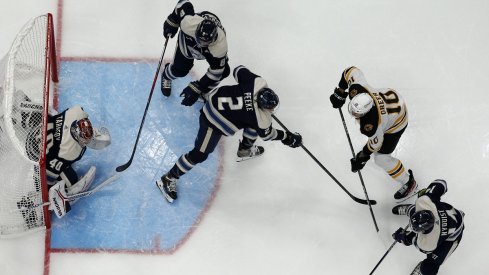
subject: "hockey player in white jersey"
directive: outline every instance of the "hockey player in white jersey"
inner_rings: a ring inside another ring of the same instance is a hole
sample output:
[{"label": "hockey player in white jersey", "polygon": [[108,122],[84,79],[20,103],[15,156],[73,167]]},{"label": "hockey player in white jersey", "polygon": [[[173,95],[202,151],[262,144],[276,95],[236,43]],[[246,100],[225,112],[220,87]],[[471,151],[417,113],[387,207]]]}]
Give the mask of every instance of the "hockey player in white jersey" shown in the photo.
[{"label": "hockey player in white jersey", "polygon": [[195,14],[193,4],[186,0],[181,0],[177,4],[174,10],[167,18],[164,24],[164,37],[174,37],[179,28],[178,42],[175,50],[173,62],[166,65],[162,73],[161,82],[161,87],[162,93],[166,96],[170,96],[171,92],[171,81],[177,78],[182,77],[188,74],[194,63],[194,59],[201,60],[205,59],[208,63],[209,67],[205,75],[198,80],[192,82],[185,88],[181,94],[184,98],[181,103],[186,106],[190,106],[194,104],[202,93],[204,94],[217,87],[221,80],[228,76],[230,72],[227,53],[228,49],[226,34],[218,17],[213,13],[206,11]]},{"label": "hockey player in white jersey", "polygon": [[341,108],[345,102],[348,95],[350,99],[348,107],[348,112],[360,122],[360,132],[368,137],[368,141],[360,152],[357,153],[355,158],[351,158],[351,168],[352,172],[356,172],[362,169],[373,153],[375,162],[378,166],[382,167],[390,177],[400,183],[401,187],[394,195],[395,200],[402,200],[412,194],[416,191],[417,185],[411,170],[407,171],[401,161],[391,155],[408,124],[408,113],[405,102],[399,93],[392,89],[376,89],[371,87],[366,81],[362,71],[355,67],[350,67],[343,71],[339,84],[339,87],[335,88],[334,93],[330,96],[330,100],[334,108]]},{"label": "hockey player in white jersey", "polygon": [[96,169],[93,165],[81,179],[72,167],[72,164],[81,159],[87,147],[98,150],[105,148],[110,144],[111,140],[109,131],[105,128],[94,128],[88,118],[88,114],[79,106],[74,106],[62,112],[48,117],[47,141],[46,156],[46,166],[49,188],[50,209],[54,211],[59,218],[63,217],[70,209],[70,203],[66,198],[71,195],[86,191],[90,186],[95,176]]},{"label": "hockey player in white jersey", "polygon": [[393,214],[398,215],[407,215],[410,220],[411,231],[400,228],[392,235],[395,240],[408,246],[413,244],[422,252],[426,254],[426,258],[417,265],[411,274],[414,275],[433,275],[438,274],[439,268],[445,261],[455,250],[461,241],[464,229],[464,213],[447,203],[441,201],[441,196],[447,192],[447,185],[444,180],[438,179],[430,184],[427,188],[420,191],[417,199],[414,205],[409,204],[399,205],[395,206],[392,210]]},{"label": "hockey player in white jersey", "polygon": [[243,128],[243,137],[239,144],[237,155],[239,161],[260,156],[264,151],[264,147],[254,145],[257,138],[261,137],[264,141],[279,140],[285,145],[295,148],[302,144],[301,134],[281,131],[272,127],[272,115],[279,104],[279,98],[273,90],[269,88],[266,81],[243,66],[238,66],[233,73],[238,85],[222,86],[207,94],[207,100],[201,111],[199,122],[199,128],[194,147],[191,151],[181,156],[170,170],[155,183],[167,200],[171,203],[177,198],[176,184],[178,179],[198,164],[206,160],[209,154],[213,152],[222,136],[231,136]]}]

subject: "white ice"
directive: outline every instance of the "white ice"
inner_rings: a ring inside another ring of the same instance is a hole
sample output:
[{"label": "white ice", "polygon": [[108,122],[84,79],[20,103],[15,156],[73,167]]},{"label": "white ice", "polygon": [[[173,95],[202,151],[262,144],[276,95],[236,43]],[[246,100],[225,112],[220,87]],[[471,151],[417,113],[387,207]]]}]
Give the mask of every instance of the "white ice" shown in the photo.
[{"label": "white ice", "polygon": [[[489,269],[487,246],[489,219],[485,210],[489,186],[487,181],[489,174],[489,99],[487,83],[489,72],[489,2],[481,0],[415,0],[409,1],[387,0],[328,0],[280,1],[194,0],[196,11],[209,10],[218,15],[227,31],[231,67],[244,64],[264,77],[281,98],[281,105],[277,115],[289,128],[302,134],[305,146],[355,195],[362,197],[363,192],[357,176],[349,171],[350,151],[337,109],[331,108],[328,97],[339,80],[341,71],[352,64],[361,68],[372,87],[392,87],[402,94],[408,103],[409,125],[395,153],[414,172],[419,184],[426,186],[433,178],[447,179],[449,191],[443,199],[466,212],[466,230],[460,246],[441,268],[440,274],[487,274]],[[106,275],[145,274],[368,274],[390,245],[392,232],[406,224],[406,219],[391,215],[390,210],[394,204],[392,196],[398,186],[370,161],[363,172],[369,196],[380,203],[373,208],[381,233],[375,232],[368,207],[353,202],[303,150],[286,148],[278,142],[262,143],[268,151],[262,158],[243,163],[234,162],[237,137],[225,139],[224,172],[216,199],[201,223],[185,244],[172,255],[90,254],[51,254],[50,275],[102,274]],[[62,19],[61,56],[68,57],[158,58],[163,43],[162,22],[177,2],[166,0],[86,0],[82,1],[44,0],[0,0],[0,55],[6,53],[17,32],[29,18],[49,11]],[[35,235],[16,240],[0,241],[0,274],[43,274],[44,237]],[[424,256],[414,248],[396,245],[374,274],[408,274]],[[353,120],[348,117],[348,125],[356,151],[365,143]],[[206,68],[205,62],[201,62],[194,68],[200,75]],[[233,83],[230,78],[222,84]],[[62,18],[56,13],[62,9]]]}]

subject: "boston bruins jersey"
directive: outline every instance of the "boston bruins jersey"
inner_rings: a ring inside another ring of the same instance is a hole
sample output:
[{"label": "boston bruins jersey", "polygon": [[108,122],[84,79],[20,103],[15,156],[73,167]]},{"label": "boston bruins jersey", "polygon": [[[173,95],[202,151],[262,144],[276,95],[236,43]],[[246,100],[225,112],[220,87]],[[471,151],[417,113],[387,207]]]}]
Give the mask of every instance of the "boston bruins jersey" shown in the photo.
[{"label": "boston bruins jersey", "polygon": [[447,203],[440,201],[441,196],[446,193],[447,189],[446,181],[442,180],[436,180],[428,186],[426,193],[418,198],[415,205],[415,211],[428,210],[433,213],[435,219],[433,229],[427,233],[418,233],[413,242],[419,250],[425,253],[433,251],[444,241],[455,241],[462,233],[464,229],[464,213]]},{"label": "boston bruins jersey", "polygon": [[46,153],[47,162],[46,167],[48,176],[55,178],[68,167],[73,163],[79,160],[83,155],[86,149],[86,147],[79,144],[72,135],[71,130],[79,119],[83,119],[88,117],[88,114],[79,106],[74,106],[56,115],[48,117],[47,142],[47,155]]},{"label": "boston bruins jersey", "polygon": [[213,90],[208,95],[207,101],[202,110],[208,121],[221,131],[224,135],[229,136],[234,135],[238,130],[243,129],[250,135],[254,134],[261,137],[264,140],[271,140],[282,139],[284,136],[284,131],[273,129],[271,113],[258,108],[256,100],[258,91],[264,88],[268,87],[266,81],[261,77],[254,74],[243,66],[239,66],[234,70],[233,74],[238,84],[230,86],[223,86]]},{"label": "boston bruins jersey", "polygon": [[[227,53],[228,49],[226,33],[218,17],[213,13],[206,11],[199,13],[195,13],[192,5],[188,0],[183,0],[178,2],[172,14],[167,19],[178,24],[181,30],[178,36],[178,45],[180,50],[185,57],[189,59],[206,60],[210,66],[207,72],[199,81],[199,85],[203,92],[207,92],[218,86],[225,70],[228,58]],[[200,47],[196,40],[195,32],[198,26],[204,19],[208,19],[214,22],[217,27],[217,40],[212,43],[207,47]]]},{"label": "boston bruins jersey", "polygon": [[[363,135],[367,135],[369,139],[365,147],[370,152],[378,152],[382,146],[384,139],[384,134],[391,134],[396,133],[404,129],[408,123],[408,114],[405,102],[401,95],[392,89],[376,89],[370,86],[366,81],[363,72],[359,69],[355,67],[349,67],[343,73],[338,86],[344,90],[348,90],[350,100],[359,93],[366,92],[372,97],[375,106],[366,114],[360,118],[360,129]],[[348,89],[354,84],[360,84],[365,90]]]}]

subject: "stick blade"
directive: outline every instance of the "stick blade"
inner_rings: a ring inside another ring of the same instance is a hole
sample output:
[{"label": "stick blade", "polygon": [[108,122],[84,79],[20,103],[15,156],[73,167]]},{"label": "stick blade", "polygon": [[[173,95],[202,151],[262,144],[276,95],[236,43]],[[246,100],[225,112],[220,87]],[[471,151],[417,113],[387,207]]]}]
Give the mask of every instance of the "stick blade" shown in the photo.
[{"label": "stick blade", "polygon": [[127,162],[127,163],[117,167],[116,170],[116,172],[122,172],[126,170],[131,164],[132,161],[131,161]]},{"label": "stick blade", "polygon": [[361,199],[354,197],[353,196],[353,200],[357,202],[358,203],[366,205],[368,205],[370,201],[370,205],[375,205],[378,203],[374,200],[372,200],[366,201],[368,200]]}]

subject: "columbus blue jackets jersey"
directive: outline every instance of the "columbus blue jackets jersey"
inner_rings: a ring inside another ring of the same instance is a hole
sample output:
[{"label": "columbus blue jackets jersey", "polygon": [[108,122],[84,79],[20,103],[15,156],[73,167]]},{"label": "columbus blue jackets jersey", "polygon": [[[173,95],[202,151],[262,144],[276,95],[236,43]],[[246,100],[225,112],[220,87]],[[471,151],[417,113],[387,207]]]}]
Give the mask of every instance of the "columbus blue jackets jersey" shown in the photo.
[{"label": "columbus blue jackets jersey", "polygon": [[261,77],[253,73],[243,66],[239,66],[234,70],[233,74],[238,84],[230,86],[223,86],[215,89],[206,95],[207,101],[202,110],[208,121],[221,131],[224,135],[229,136],[234,135],[239,129],[245,129],[245,133],[252,137],[260,136],[264,140],[270,140],[283,139],[284,135],[283,131],[272,128],[272,118],[270,112],[258,108],[256,100],[258,91],[268,87],[267,82]]},{"label": "columbus blue jackets jersey", "polygon": [[[195,13],[193,6],[188,0],[180,0],[177,4],[173,12],[168,17],[167,22],[172,22],[181,28],[178,37],[178,46],[183,55],[189,59],[206,60],[209,65],[207,72],[199,81],[199,85],[203,92],[207,92],[218,86],[224,73],[228,58],[227,55],[228,49],[226,33],[218,17],[213,13],[206,11]],[[217,40],[213,42],[207,47],[200,47],[196,40],[195,32],[198,26],[204,19],[209,19],[215,23],[217,27]]]},{"label": "columbus blue jackets jersey", "polygon": [[48,120],[46,156],[47,161],[46,166],[48,177],[57,178],[61,172],[62,172],[73,163],[79,160],[83,155],[86,149],[86,147],[79,144],[72,135],[70,129],[77,121],[88,117],[88,114],[79,106],[73,106],[73,107],[53,116],[49,116]]},{"label": "columbus blue jackets jersey", "polygon": [[432,212],[435,218],[434,226],[432,230],[426,234],[422,233],[417,234],[413,242],[420,251],[427,253],[433,251],[444,241],[455,241],[462,233],[464,229],[464,213],[447,203],[440,201],[441,196],[447,192],[447,183],[443,180],[436,180],[428,186],[426,193],[418,198],[415,205],[415,211],[428,210]]}]

